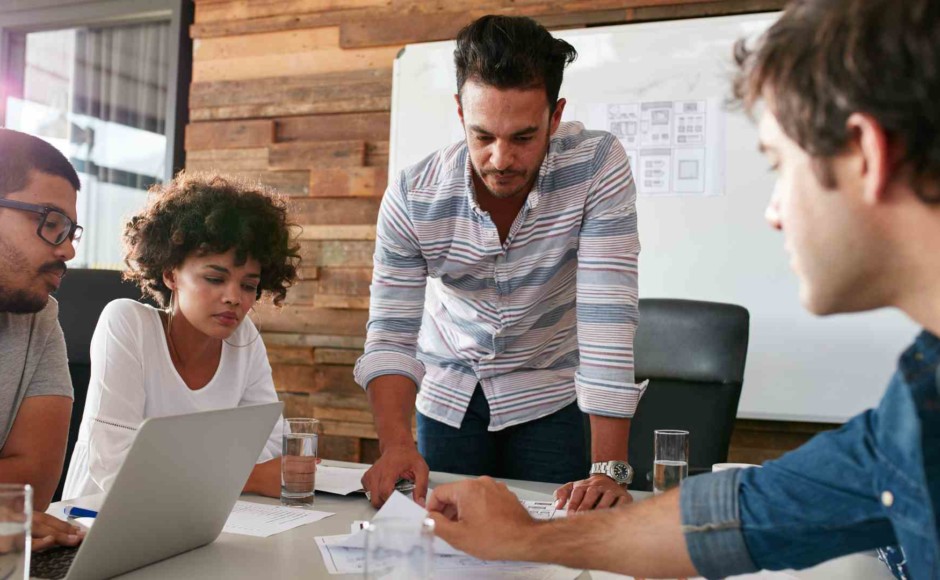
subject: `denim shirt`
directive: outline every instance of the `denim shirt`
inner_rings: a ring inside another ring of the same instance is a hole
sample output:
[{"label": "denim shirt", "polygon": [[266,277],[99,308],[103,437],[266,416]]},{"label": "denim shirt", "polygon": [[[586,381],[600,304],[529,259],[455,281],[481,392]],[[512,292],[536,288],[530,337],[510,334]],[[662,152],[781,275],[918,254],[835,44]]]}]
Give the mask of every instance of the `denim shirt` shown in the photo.
[{"label": "denim shirt", "polygon": [[822,433],[800,448],[764,465],[762,469],[733,470],[692,477],[683,482],[680,492],[682,525],[691,558],[700,575],[715,578],[767,569],[805,568],[839,556],[898,544],[905,554],[910,578],[940,580],[940,533],[936,511],[940,504],[940,339],[924,330],[900,358],[897,369],[879,406],[855,417],[838,430]]}]

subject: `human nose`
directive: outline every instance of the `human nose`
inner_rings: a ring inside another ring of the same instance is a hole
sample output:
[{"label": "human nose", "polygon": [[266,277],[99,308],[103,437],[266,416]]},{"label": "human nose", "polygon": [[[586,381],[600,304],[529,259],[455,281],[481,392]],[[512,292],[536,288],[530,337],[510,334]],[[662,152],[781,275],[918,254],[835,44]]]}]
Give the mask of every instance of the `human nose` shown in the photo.
[{"label": "human nose", "polygon": [[765,210],[765,219],[772,228],[778,231],[782,231],[783,227],[780,211],[780,197],[781,197],[779,185],[777,185]]},{"label": "human nose", "polygon": [[241,289],[238,283],[233,282],[225,285],[225,292],[223,296],[223,302],[230,305],[235,306],[239,305],[241,301]]},{"label": "human nose", "polygon": [[72,239],[68,239],[54,248],[54,252],[56,259],[67,262],[73,259],[77,253]]},{"label": "human nose", "polygon": [[498,171],[503,171],[510,168],[514,160],[511,147],[508,143],[501,141],[496,141],[492,147],[492,151],[490,160],[493,167]]}]

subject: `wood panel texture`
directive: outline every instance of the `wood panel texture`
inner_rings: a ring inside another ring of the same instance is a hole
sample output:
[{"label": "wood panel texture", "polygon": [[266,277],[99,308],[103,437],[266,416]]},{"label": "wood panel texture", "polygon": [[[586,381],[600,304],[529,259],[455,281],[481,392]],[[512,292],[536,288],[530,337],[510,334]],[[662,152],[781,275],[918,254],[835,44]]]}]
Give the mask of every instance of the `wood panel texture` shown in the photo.
[{"label": "wood panel texture", "polygon": [[[363,351],[377,212],[388,181],[391,71],[395,56],[404,44],[453,38],[462,26],[487,13],[527,15],[554,29],[773,10],[781,8],[782,0],[415,0],[196,0],[190,117],[186,134],[187,170],[217,172],[258,183],[290,197],[290,218],[300,226],[301,280],[290,289],[282,309],[259,303],[252,317],[263,333],[276,384],[288,416],[315,416],[324,421],[320,452],[326,458],[372,462],[379,454],[365,392],[352,379],[353,366]],[[732,443],[731,460],[762,462],[807,439],[819,425],[740,421]]]}]

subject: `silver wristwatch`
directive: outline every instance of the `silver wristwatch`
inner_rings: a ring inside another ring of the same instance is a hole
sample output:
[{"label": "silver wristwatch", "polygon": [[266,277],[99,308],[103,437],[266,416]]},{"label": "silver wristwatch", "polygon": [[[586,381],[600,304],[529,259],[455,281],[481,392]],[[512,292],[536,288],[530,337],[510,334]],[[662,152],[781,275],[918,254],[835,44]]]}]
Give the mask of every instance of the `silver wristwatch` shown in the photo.
[{"label": "silver wristwatch", "polygon": [[624,486],[632,482],[634,474],[634,470],[630,464],[622,461],[613,460],[611,461],[593,463],[590,470],[590,474],[603,474],[609,476],[618,484]]}]

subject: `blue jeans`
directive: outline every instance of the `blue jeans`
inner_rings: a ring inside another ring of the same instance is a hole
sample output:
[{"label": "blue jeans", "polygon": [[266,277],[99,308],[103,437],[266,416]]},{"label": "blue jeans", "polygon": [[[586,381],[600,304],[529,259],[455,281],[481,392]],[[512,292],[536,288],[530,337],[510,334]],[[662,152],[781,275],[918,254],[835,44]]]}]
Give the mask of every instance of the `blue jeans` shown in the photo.
[{"label": "blue jeans", "polygon": [[417,420],[419,450],[432,470],[471,475],[487,475],[498,478],[518,479],[554,483],[565,483],[586,478],[590,467],[584,429],[584,416],[575,402],[548,416],[493,432],[488,431],[490,415],[488,403],[479,385],[475,390],[460,428],[455,428],[418,413]]}]

